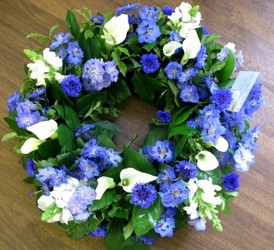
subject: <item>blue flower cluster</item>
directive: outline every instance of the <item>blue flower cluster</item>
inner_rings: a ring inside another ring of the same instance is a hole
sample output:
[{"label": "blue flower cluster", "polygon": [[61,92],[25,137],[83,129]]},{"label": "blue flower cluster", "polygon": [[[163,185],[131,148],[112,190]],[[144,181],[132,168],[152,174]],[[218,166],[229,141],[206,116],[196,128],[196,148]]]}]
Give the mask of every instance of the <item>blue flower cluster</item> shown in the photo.
[{"label": "blue flower cluster", "polygon": [[35,90],[28,95],[27,100],[26,100],[21,96],[19,92],[12,94],[9,98],[7,102],[8,110],[10,113],[16,111],[16,121],[19,128],[23,128],[24,129],[37,123],[41,121],[43,121],[47,120],[47,110],[45,106],[43,110],[42,110],[38,107],[40,103],[44,101],[45,97],[45,90],[44,88],[40,88]]},{"label": "blue flower cluster", "polygon": [[161,164],[162,163],[168,163],[172,161],[173,157],[173,152],[174,146],[168,141],[161,141],[157,140],[154,146],[147,145],[144,149],[143,147],[143,155],[147,157],[149,161],[154,162],[152,161],[156,161]]},{"label": "blue flower cluster", "polygon": [[89,59],[84,65],[82,74],[83,88],[88,92],[100,91],[101,89],[106,88],[110,86],[112,82],[117,82],[118,78],[119,71],[117,70],[116,65],[113,61],[103,62],[102,60],[96,59]]},{"label": "blue flower cluster", "polygon": [[113,167],[117,167],[119,163],[120,163],[122,159],[118,152],[110,148],[103,147],[98,145],[96,139],[92,139],[85,143],[81,153],[81,157],[77,160],[77,163],[82,173],[82,177],[84,178],[91,179],[99,175],[99,172],[107,169],[113,166]]},{"label": "blue flower cluster", "polygon": [[145,209],[146,208],[153,204],[157,197],[157,193],[155,188],[153,185],[149,184],[147,184],[137,183],[133,188],[131,195],[131,202],[135,205]]},{"label": "blue flower cluster", "polygon": [[156,7],[152,6],[143,6],[139,11],[139,13],[141,21],[138,27],[137,27],[136,31],[138,35],[138,39],[139,43],[151,43],[156,41],[161,35],[160,29],[156,22],[158,18],[159,14],[158,10]]},{"label": "blue flower cluster", "polygon": [[176,215],[177,211],[175,208],[165,208],[165,210],[161,216],[160,220],[159,220],[154,228],[154,231],[160,235],[162,237],[170,237],[173,235],[173,231],[175,227],[175,221],[174,216]]}]

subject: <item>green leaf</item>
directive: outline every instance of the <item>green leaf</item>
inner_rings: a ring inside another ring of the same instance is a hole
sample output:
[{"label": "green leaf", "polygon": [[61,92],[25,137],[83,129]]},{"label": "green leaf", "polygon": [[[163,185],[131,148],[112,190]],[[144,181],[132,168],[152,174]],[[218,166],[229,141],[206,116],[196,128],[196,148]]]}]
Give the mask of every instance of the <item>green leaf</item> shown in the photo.
[{"label": "green leaf", "polygon": [[63,124],[60,124],[57,130],[58,138],[58,140],[62,148],[63,148],[67,151],[69,151],[73,149],[74,147],[74,138],[75,140],[74,134],[71,129],[67,126]]},{"label": "green leaf", "polygon": [[37,33],[32,33],[28,34],[26,38],[29,39],[37,39],[37,41],[39,44],[43,44],[49,41],[49,38],[41,34]]},{"label": "green leaf", "polygon": [[225,63],[226,62],[222,61],[220,62],[218,61],[216,62],[211,66],[210,71],[217,72],[215,71],[220,71],[223,67],[224,69]]},{"label": "green leaf", "polygon": [[55,26],[52,26],[49,32],[49,38],[51,38],[58,28],[58,25],[53,25]]},{"label": "green leaf", "polygon": [[132,225],[131,220],[127,225],[123,227],[123,230],[124,234],[123,234],[125,239],[128,239],[132,234],[134,230]]},{"label": "green leaf", "polygon": [[223,82],[229,79],[234,70],[235,66],[235,57],[232,51],[230,49],[226,60],[224,63],[226,63],[225,64],[223,68],[220,71],[216,72],[215,73],[218,78],[221,81],[219,82]]},{"label": "green leaf", "polygon": [[38,146],[38,152],[45,158],[56,157],[58,153],[59,153],[61,149],[58,140],[48,140]]},{"label": "green leaf", "polygon": [[155,47],[157,43],[155,42],[150,43],[146,44],[143,46],[143,50],[144,49],[148,52],[149,52]]},{"label": "green leaf", "polygon": [[75,151],[71,152],[70,152],[58,155],[55,159],[55,165],[60,166],[66,164],[64,165],[69,165],[74,163],[75,159],[76,158],[78,157],[80,153]]},{"label": "green leaf", "polygon": [[46,221],[52,218],[52,216],[53,218],[55,214],[61,213],[61,209],[57,207],[56,203],[55,202],[53,203],[48,207],[45,210],[42,214],[41,219],[42,221]]},{"label": "green leaf", "polygon": [[199,5],[196,5],[192,7],[189,11],[189,14],[192,15],[190,16],[194,18],[199,11]]},{"label": "green leaf", "polygon": [[39,54],[38,54],[34,51],[28,49],[24,49],[24,52],[27,57],[32,61],[42,60],[43,58],[43,56]]},{"label": "green leaf", "polygon": [[107,207],[114,201],[115,197],[115,190],[107,190],[104,194],[100,200],[94,200],[90,207],[88,208],[89,212],[92,212],[103,209]]},{"label": "green leaf", "polygon": [[142,172],[157,176],[157,172],[156,170],[150,162],[149,162],[147,158],[142,155],[138,152],[125,148],[123,154],[124,162],[124,166],[128,167],[132,167]]},{"label": "green leaf", "polygon": [[84,36],[87,41],[88,38],[92,38],[94,36],[94,32],[93,34],[92,30],[88,29],[89,30],[85,30],[84,35]]},{"label": "green leaf", "polygon": [[128,220],[130,212],[130,209],[125,209],[122,207],[115,205],[114,205],[110,211],[109,210],[108,214],[110,217],[114,217],[119,218],[126,219]]},{"label": "green leaf", "polygon": [[11,132],[7,134],[6,134],[2,137],[1,142],[6,142],[17,137],[18,136],[16,132]]},{"label": "green leaf", "polygon": [[66,23],[72,35],[78,40],[80,33],[80,28],[76,19],[75,15],[69,10],[67,12],[66,19]]},{"label": "green leaf", "polygon": [[127,68],[126,64],[122,61],[121,62],[120,55],[118,53],[114,52],[113,51],[111,55],[113,59],[118,67],[120,72],[121,72],[123,76],[126,76]]},{"label": "green leaf", "polygon": [[220,38],[220,36],[218,35],[212,34],[214,35],[206,36],[205,35],[206,38],[204,42],[204,44],[210,46],[215,43],[216,40]]},{"label": "green leaf", "polygon": [[61,116],[72,131],[76,131],[80,126],[80,121],[76,112],[69,106],[64,105],[60,104],[57,104],[54,106],[59,115]]},{"label": "green leaf", "polygon": [[224,88],[227,89],[232,87],[235,81],[235,79],[229,79],[223,82],[219,83],[218,84],[220,88]]},{"label": "green leaf", "polygon": [[159,196],[156,201],[149,207],[147,209],[143,209],[139,207],[135,206],[133,209],[132,214],[132,225],[134,229],[134,231],[137,237],[139,237],[147,233],[152,229],[153,229],[159,220],[160,220],[162,212],[163,212],[163,208]]},{"label": "green leaf", "polygon": [[85,58],[85,60],[87,60],[91,58],[101,58],[102,56],[101,57],[102,48],[101,43],[98,37],[96,36],[92,36],[94,37],[85,39],[85,33],[80,33],[79,36],[79,44],[81,48],[84,52]]},{"label": "green leaf", "polygon": [[111,137],[115,137],[116,136],[120,133],[120,129],[113,123],[108,121],[99,121],[95,123],[96,127],[98,127],[104,130],[105,131],[109,131],[111,133]]},{"label": "green leaf", "polygon": [[143,146],[148,145],[155,145],[155,142],[158,140],[166,140],[168,136],[168,132],[166,127],[164,126],[161,127],[155,126],[150,131],[144,141]]},{"label": "green leaf", "polygon": [[131,94],[130,90],[126,82],[120,78],[119,79],[116,83],[114,83],[108,88],[107,95],[107,101],[110,103],[120,103],[130,96]]},{"label": "green leaf", "polygon": [[158,91],[160,91],[159,92],[164,90],[162,83],[162,82],[147,75],[141,72],[135,72],[135,73],[132,78],[133,87],[135,92],[140,98],[141,99],[148,102],[153,102],[155,96],[155,92]]},{"label": "green leaf", "polygon": [[51,83],[47,84],[47,98],[51,100],[52,103],[56,103],[54,102],[58,101],[58,103],[62,103],[71,106],[72,104],[71,100],[68,97],[62,90],[60,86],[57,82],[53,82],[55,83]]},{"label": "green leaf", "polygon": [[175,126],[170,128],[169,133],[169,138],[173,136],[179,135],[183,135],[188,136],[192,133],[196,131],[195,129],[191,128],[186,124],[180,124],[182,125]]},{"label": "green leaf", "polygon": [[184,107],[177,113],[172,118],[172,122],[170,123],[170,127],[177,126],[185,122],[189,117],[195,110],[198,106],[198,105],[193,106],[195,107]]},{"label": "green leaf", "polygon": [[184,136],[178,140],[175,144],[174,153],[174,158],[176,159],[178,155],[180,155],[183,150],[184,147],[186,143],[188,138],[187,136]]},{"label": "green leaf", "polygon": [[[27,130],[19,128],[17,125],[17,122],[15,120],[15,116],[14,117],[10,114],[8,117],[4,117],[4,119],[10,128],[16,133],[20,136],[21,135],[27,135],[29,134]],[[15,115],[15,112],[14,114]]]},{"label": "green leaf", "polygon": [[96,93],[92,93],[82,96],[76,101],[75,106],[74,108],[78,115],[83,116],[87,113],[91,106],[93,106],[99,101],[100,101],[102,106],[105,102],[107,98],[107,93],[105,92],[94,92]]}]

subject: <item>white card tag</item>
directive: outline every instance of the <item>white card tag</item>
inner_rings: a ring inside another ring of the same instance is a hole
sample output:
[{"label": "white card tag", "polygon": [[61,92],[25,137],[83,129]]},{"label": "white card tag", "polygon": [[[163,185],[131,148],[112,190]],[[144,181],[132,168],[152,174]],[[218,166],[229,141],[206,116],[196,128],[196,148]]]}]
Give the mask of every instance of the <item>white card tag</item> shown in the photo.
[{"label": "white card tag", "polygon": [[248,96],[257,79],[259,75],[259,72],[246,71],[242,71],[240,72],[239,72],[233,85],[231,89],[233,93],[233,101],[231,107],[231,111],[235,112],[239,112]]}]

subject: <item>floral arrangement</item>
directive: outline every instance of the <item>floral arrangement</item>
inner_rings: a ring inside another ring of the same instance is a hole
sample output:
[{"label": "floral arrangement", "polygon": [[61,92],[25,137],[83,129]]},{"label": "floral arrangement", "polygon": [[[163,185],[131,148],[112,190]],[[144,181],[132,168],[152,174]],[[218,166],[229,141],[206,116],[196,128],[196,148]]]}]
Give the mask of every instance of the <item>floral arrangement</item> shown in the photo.
[{"label": "floral arrangement", "polygon": [[[25,66],[26,78],[20,91],[11,95],[7,103],[9,113],[5,120],[13,131],[3,137],[3,141],[18,137],[16,152],[22,156],[24,166],[29,176],[25,181],[34,185],[33,193],[37,198],[38,208],[42,210],[42,221],[56,222],[67,231],[69,237],[76,238],[89,235],[104,237],[109,250],[137,248],[146,249],[159,237],[171,237],[176,229],[186,224],[192,225],[198,231],[205,230],[207,220],[219,231],[223,229],[217,214],[229,212],[229,202],[238,195],[239,172],[246,172],[254,161],[254,152],[258,135],[258,127],[251,128],[249,124],[253,114],[263,103],[262,91],[257,72],[236,72],[243,61],[242,51],[235,51],[235,44],[229,43],[224,46],[217,42],[218,35],[210,34],[202,23],[199,8],[183,2],[179,7],[142,6],[138,3],[126,5],[117,9],[116,13],[100,14],[93,15],[89,9],[76,10],[84,19],[81,28],[73,12],[67,11],[66,21],[69,33],[56,33],[57,26],[50,28],[49,37],[38,34],[30,34],[27,38],[36,38],[44,49],[24,50],[31,62]],[[114,139],[120,131],[114,120],[120,113],[116,106],[133,94],[156,106],[158,110],[145,140],[138,150],[130,149],[134,138],[118,152]]]}]

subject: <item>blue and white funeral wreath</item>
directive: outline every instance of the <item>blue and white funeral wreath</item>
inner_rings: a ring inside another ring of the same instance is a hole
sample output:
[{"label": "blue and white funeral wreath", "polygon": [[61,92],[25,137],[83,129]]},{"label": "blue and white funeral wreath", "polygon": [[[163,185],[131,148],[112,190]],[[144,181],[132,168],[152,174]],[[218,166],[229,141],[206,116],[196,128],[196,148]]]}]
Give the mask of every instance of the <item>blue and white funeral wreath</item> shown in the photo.
[{"label": "blue and white funeral wreath", "polygon": [[[258,72],[237,72],[238,67],[243,63],[242,51],[236,51],[233,42],[224,46],[217,43],[218,35],[210,34],[202,23],[199,8],[183,2],[179,7],[142,6],[138,3],[126,5],[117,9],[115,13],[93,15],[89,9],[75,10],[84,19],[81,27],[71,11],[67,11],[66,22],[69,32],[56,34],[57,26],[50,28],[49,37],[32,33],[27,38],[36,38],[44,49],[24,50],[31,62],[25,65],[26,78],[20,91],[11,95],[7,102],[9,113],[5,120],[13,131],[3,137],[3,141],[17,137],[16,152],[21,155],[28,177],[25,181],[34,185],[33,194],[37,199],[37,206],[42,212],[41,221],[56,222],[67,231],[68,237],[77,238],[89,235],[104,237],[108,250],[135,249],[146,249],[159,237],[171,237],[175,230],[186,224],[192,225],[197,231],[205,230],[208,220],[217,231],[222,231],[222,225],[218,216],[219,212],[229,213],[229,202],[238,195],[239,172],[246,172],[254,161],[254,152],[258,135],[258,127],[250,127],[251,116],[263,105],[262,84],[257,80]],[[135,95],[139,98],[153,104],[158,110],[144,141],[138,150],[131,149],[132,140],[118,151],[114,139],[119,133],[119,129],[115,124],[115,119],[120,113],[116,106],[131,95]]]}]

